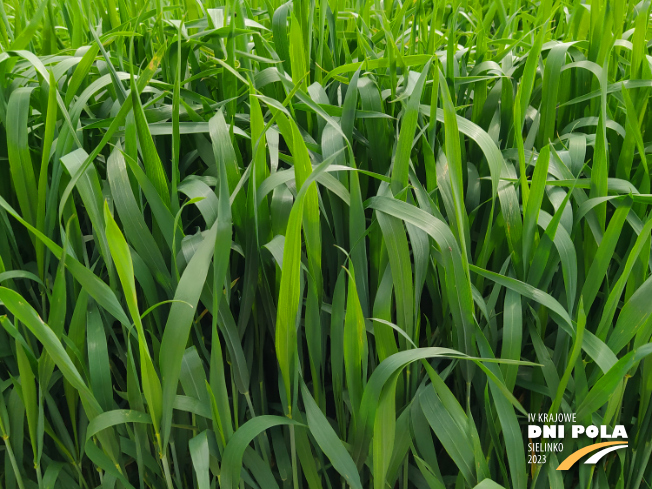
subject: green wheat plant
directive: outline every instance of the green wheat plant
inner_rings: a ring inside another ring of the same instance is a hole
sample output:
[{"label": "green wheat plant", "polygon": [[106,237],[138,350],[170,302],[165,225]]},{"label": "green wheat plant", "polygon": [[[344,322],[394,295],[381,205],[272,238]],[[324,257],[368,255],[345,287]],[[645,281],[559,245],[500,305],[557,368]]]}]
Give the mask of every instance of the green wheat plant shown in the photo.
[{"label": "green wheat plant", "polygon": [[[0,489],[606,489],[652,488],[652,197],[647,153],[652,151],[650,1],[620,0],[169,0],[0,0]],[[603,438],[564,438],[562,451],[531,452],[527,414],[574,414],[577,424],[625,428],[628,446],[591,465],[579,462],[566,471],[555,470],[568,455]]]}]

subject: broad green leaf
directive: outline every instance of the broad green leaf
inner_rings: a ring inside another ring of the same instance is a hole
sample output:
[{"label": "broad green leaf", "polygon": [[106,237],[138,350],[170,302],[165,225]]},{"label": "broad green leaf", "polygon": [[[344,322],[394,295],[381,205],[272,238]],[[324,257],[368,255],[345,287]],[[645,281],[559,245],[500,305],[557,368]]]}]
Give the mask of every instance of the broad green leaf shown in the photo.
[{"label": "broad green leaf", "polygon": [[224,450],[220,480],[221,487],[232,489],[236,489],[239,484],[242,465],[242,458],[247,447],[251,441],[261,433],[266,430],[275,426],[282,425],[292,425],[301,426],[301,424],[289,418],[266,415],[254,418],[245,423],[240,429],[236,431]]},{"label": "broad green leaf", "polygon": [[336,469],[348,484],[355,489],[361,489],[362,486],[358,472],[354,463],[350,455],[330,425],[328,421],[315,402],[306,386],[302,382],[302,396],[306,412],[308,426],[312,434],[322,450],[327,456]]}]

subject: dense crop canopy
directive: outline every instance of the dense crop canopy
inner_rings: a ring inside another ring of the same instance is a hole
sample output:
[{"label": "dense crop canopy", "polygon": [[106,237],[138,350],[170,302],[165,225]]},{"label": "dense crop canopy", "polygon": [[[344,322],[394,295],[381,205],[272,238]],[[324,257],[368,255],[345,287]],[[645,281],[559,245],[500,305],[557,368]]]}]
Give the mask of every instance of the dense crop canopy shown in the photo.
[{"label": "dense crop canopy", "polygon": [[[646,488],[652,486],[652,297],[650,152],[652,119],[646,112],[652,88],[649,23],[651,2],[628,0],[290,0],[0,0],[0,435],[0,489],[116,488],[407,489]],[[628,446],[591,465],[577,463],[566,471],[554,470],[569,454],[603,438],[566,437],[562,451],[530,454],[528,435],[528,415],[575,415],[573,425],[626,431]]]}]

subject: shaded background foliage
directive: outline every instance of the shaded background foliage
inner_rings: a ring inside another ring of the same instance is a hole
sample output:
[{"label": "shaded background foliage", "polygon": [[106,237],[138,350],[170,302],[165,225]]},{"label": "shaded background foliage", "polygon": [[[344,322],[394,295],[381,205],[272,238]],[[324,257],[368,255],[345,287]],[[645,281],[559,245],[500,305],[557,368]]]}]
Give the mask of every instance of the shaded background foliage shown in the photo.
[{"label": "shaded background foliage", "polygon": [[[281,1],[1,0],[0,5],[0,297],[0,488],[342,488],[646,488],[652,479],[652,394],[650,245],[649,100],[651,83],[648,27],[651,2],[609,0],[383,1]],[[630,445],[594,466],[580,464],[563,473],[554,469],[566,455],[597,440],[564,440],[564,453],[547,453],[547,464],[527,463],[527,413],[576,413],[579,424],[625,425]]]}]

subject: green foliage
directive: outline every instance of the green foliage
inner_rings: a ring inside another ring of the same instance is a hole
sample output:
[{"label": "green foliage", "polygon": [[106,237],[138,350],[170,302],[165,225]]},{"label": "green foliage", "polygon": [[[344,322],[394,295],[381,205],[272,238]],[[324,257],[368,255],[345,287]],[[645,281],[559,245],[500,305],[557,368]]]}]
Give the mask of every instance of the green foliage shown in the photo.
[{"label": "green foliage", "polygon": [[[626,0],[307,1],[251,0],[0,0],[0,469],[0,489],[183,488],[436,489],[649,488],[652,484],[652,263],[651,259],[652,201],[648,160],[652,122],[646,111],[652,85],[649,24],[651,3]],[[563,453],[549,453],[546,464],[528,463],[527,413],[577,413],[578,423],[626,427],[629,445],[595,465],[577,464],[564,473],[554,470],[567,455],[597,440],[565,438]]]}]

